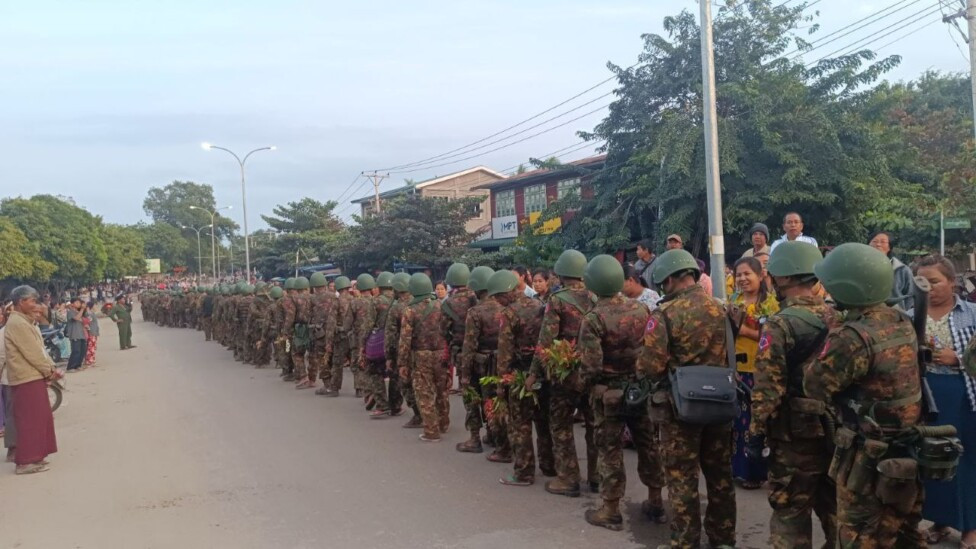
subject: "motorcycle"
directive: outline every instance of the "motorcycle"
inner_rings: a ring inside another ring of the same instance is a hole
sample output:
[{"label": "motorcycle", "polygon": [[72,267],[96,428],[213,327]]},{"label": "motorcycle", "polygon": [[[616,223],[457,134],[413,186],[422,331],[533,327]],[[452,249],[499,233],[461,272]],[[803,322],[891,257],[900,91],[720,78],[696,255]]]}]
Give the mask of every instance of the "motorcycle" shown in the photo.
[{"label": "motorcycle", "polygon": [[58,328],[52,327],[41,332],[45,348],[51,358],[56,364],[67,361],[70,354],[70,343],[64,335],[64,327]]},{"label": "motorcycle", "polygon": [[[61,406],[63,398],[63,393],[66,389],[65,376],[58,380],[52,380],[48,382],[48,396],[52,412],[56,411]],[[65,371],[59,370],[63,373]]]}]

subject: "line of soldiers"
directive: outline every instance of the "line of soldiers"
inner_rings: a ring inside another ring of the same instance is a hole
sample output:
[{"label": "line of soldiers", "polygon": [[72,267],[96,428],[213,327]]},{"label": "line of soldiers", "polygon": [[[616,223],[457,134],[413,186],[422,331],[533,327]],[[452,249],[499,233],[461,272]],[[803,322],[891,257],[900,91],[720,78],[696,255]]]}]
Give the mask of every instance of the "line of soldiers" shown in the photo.
[{"label": "line of soldiers", "polygon": [[[322,274],[287,279],[283,288],[260,283],[197,289],[187,293],[150,292],[142,297],[144,317],[161,325],[195,327],[234,351],[235,359],[263,368],[273,354],[285,380],[294,381],[297,389],[316,388],[316,395],[339,396],[345,367],[352,370],[355,390],[375,420],[402,414],[404,402],[415,414],[403,427],[423,429],[419,440],[436,443],[449,428],[450,365],[458,368],[468,439],[455,447],[461,453],[483,453],[485,444],[494,446],[489,461],[513,464],[513,473],[498,480],[507,486],[533,485],[537,467],[548,480],[544,489],[554,494],[578,498],[582,479],[574,435],[574,414],[583,414],[587,465],[586,484],[602,496],[602,507],[585,512],[587,522],[618,531],[623,526],[620,504],[626,486],[621,437],[626,426],[637,450],[639,479],[649,490],[641,509],[648,521],[671,524],[671,547],[699,547],[702,527],[712,548],[735,545],[736,502],[731,469],[733,423],[679,419],[671,386],[676,370],[702,364],[728,368],[727,309],[698,285],[701,269],[688,251],[666,251],[652,265],[652,279],[666,296],[654,310],[621,294],[625,274],[619,260],[604,254],[589,260],[579,251],[566,250],[553,266],[561,286],[543,302],[524,295],[514,272],[455,264],[446,273],[452,292],[442,303],[435,298],[431,281],[424,273],[359,275],[354,294],[351,279],[341,275],[331,285]],[[782,309],[765,323],[760,340],[748,453],[768,457],[770,473],[770,546],[812,548],[812,513],[818,514],[829,547],[922,547],[917,529],[922,500],[921,479],[942,465],[916,459],[918,445],[934,438],[915,428],[921,421],[918,345],[910,320],[885,304],[894,277],[886,257],[869,246],[844,243],[824,259],[814,245],[789,241],[774,249],[767,268]],[[699,470],[705,478],[708,502],[702,518],[699,491]],[[551,351],[569,343],[570,354],[560,362]],[[817,294],[818,283],[834,298],[836,310]],[[670,519],[661,493],[669,492]]]}]

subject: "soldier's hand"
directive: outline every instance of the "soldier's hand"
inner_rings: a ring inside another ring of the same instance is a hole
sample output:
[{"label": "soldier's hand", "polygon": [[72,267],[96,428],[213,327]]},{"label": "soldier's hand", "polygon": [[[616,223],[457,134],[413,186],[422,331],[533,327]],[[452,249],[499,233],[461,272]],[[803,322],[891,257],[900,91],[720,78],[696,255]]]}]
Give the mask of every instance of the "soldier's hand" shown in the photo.
[{"label": "soldier's hand", "polygon": [[400,367],[399,369],[399,373],[400,377],[403,382],[407,382],[409,379],[409,372],[407,368],[405,367]]},{"label": "soldier's hand", "polygon": [[744,448],[744,452],[747,457],[751,459],[761,459],[765,458],[767,454],[765,446],[765,435],[759,435],[757,436],[748,436]]},{"label": "soldier's hand", "polygon": [[525,386],[528,388],[534,388],[537,382],[537,378],[534,374],[530,374],[526,377],[525,382]]}]

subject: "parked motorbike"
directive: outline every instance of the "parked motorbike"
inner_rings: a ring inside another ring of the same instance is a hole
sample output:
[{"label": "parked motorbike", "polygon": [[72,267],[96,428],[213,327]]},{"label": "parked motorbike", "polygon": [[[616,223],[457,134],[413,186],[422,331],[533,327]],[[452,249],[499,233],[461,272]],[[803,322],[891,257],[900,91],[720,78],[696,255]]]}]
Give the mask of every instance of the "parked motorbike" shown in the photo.
[{"label": "parked motorbike", "polygon": [[52,327],[46,330],[42,330],[41,333],[45,348],[51,358],[56,364],[67,361],[70,353],[70,344],[64,334],[64,327],[58,328]]}]

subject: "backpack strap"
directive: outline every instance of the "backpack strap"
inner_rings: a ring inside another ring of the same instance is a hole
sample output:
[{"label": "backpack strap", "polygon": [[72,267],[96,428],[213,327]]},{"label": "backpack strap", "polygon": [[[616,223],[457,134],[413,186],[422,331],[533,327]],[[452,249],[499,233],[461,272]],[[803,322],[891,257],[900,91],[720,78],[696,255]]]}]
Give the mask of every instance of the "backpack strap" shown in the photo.
[{"label": "backpack strap", "polygon": [[441,305],[442,312],[443,312],[453,320],[456,324],[461,324],[461,321],[460,317],[454,309],[450,307],[447,301],[443,301]]},{"label": "backpack strap", "polygon": [[819,331],[823,331],[827,329],[826,324],[818,316],[808,309],[801,307],[792,306],[782,310],[778,314],[796,319],[806,323],[817,329]]}]

